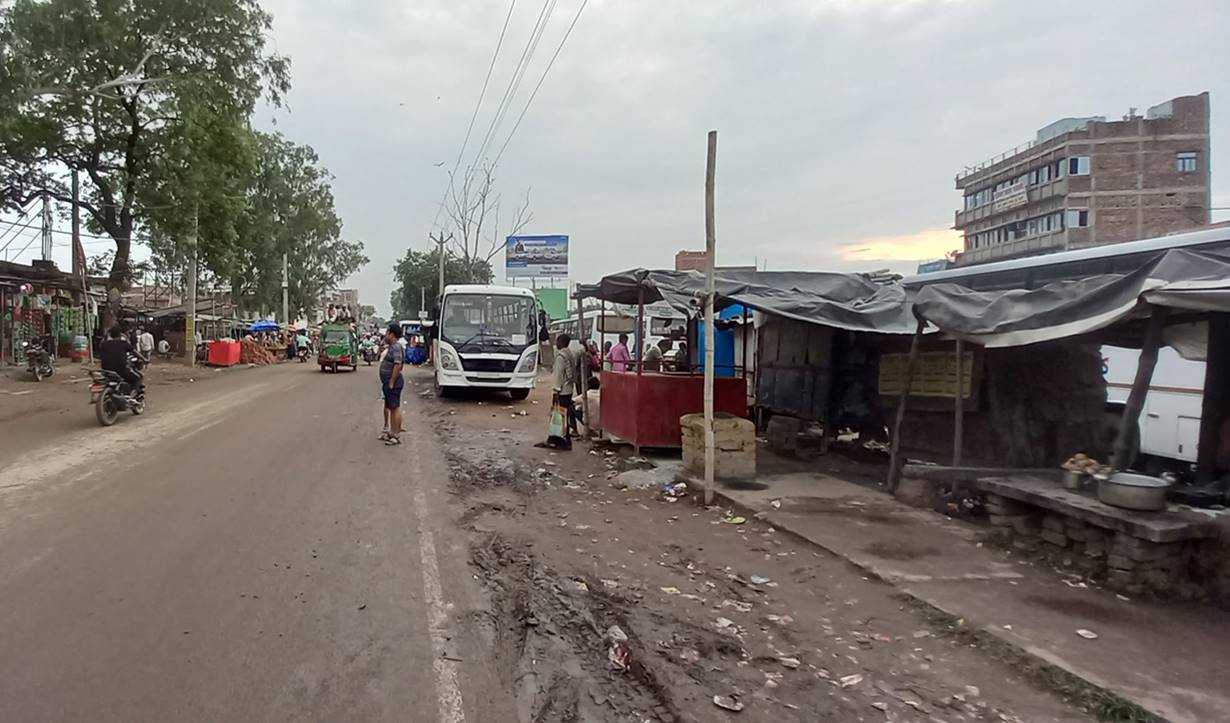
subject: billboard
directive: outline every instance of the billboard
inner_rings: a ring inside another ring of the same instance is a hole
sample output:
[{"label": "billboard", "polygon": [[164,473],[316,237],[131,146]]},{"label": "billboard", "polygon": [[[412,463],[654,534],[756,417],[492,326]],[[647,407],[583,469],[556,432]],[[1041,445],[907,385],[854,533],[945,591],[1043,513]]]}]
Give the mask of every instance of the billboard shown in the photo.
[{"label": "billboard", "polygon": [[511,278],[566,278],[568,274],[568,251],[569,237],[565,235],[541,235],[537,236],[509,236],[506,240],[506,277]]}]

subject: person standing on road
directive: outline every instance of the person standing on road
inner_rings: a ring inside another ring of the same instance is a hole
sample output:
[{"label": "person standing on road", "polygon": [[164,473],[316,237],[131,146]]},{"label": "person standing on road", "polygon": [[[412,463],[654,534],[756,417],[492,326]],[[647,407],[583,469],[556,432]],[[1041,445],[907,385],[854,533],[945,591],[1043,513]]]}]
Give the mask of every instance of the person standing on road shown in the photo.
[{"label": "person standing on road", "polygon": [[402,374],[404,361],[404,356],[399,341],[401,334],[400,326],[395,323],[389,325],[385,337],[388,349],[381,362],[380,376],[384,406],[384,414],[385,428],[379,437],[389,446],[401,445],[400,435],[402,431],[402,415],[400,407],[404,381]]},{"label": "person standing on road", "polygon": [[557,437],[549,433],[545,443],[540,443],[535,446],[565,449],[571,449],[570,431],[577,425],[573,411],[572,396],[576,387],[576,359],[570,348],[571,339],[568,334],[560,334],[556,340],[556,348],[552,371],[553,396],[552,415],[557,407],[561,407],[566,413],[562,435]]},{"label": "person standing on road", "polygon": [[617,344],[612,347],[608,355],[608,359],[612,365],[612,371],[617,372],[626,372],[631,361],[631,356],[627,347],[628,335],[625,333],[619,335]]},{"label": "person standing on road", "polygon": [[137,350],[147,363],[151,361],[155,346],[154,336],[143,327],[138,327]]}]

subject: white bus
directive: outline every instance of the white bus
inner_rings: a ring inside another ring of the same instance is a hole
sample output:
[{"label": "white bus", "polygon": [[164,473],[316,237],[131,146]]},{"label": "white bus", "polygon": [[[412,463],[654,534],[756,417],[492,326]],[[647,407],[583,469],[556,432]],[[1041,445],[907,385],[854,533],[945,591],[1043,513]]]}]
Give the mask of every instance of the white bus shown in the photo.
[{"label": "white bus", "polygon": [[[561,333],[566,333],[576,342],[595,340],[604,351],[607,344],[614,345],[622,333],[629,336],[628,349],[635,357],[636,349],[636,330],[637,308],[633,306],[608,305],[605,310],[592,309],[584,311],[580,321],[574,317],[555,321],[550,324],[549,331],[552,341]],[[677,342],[687,340],[687,318],[665,303],[647,305],[645,309],[645,349],[658,343],[661,339],[670,338]]]},{"label": "white bus", "polygon": [[530,289],[484,285],[447,285],[440,300],[433,348],[435,363],[435,386],[438,395],[445,396],[459,388],[477,388],[507,390],[514,399],[525,400],[534,386],[537,374],[540,315],[536,298]]},{"label": "white bus", "polygon": [[[1034,289],[1056,280],[1083,278],[1100,274],[1131,272],[1171,248],[1230,250],[1230,228],[1218,227],[1156,238],[949,269],[905,278],[904,284],[915,289],[932,283],[948,282],[983,291],[1015,288]],[[1162,347],[1139,422],[1139,453],[1151,456],[1145,462],[1148,469],[1196,462],[1206,363],[1184,359],[1172,348]],[[1136,372],[1139,350],[1105,346],[1102,350],[1104,373],[1107,383],[1107,410],[1117,414],[1122,412]]]}]

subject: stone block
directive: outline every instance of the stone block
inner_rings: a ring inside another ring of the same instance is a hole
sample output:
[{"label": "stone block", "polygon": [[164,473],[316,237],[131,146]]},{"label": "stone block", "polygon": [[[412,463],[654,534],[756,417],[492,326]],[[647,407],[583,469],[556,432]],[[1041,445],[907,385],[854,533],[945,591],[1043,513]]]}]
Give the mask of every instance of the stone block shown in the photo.
[{"label": "stone block", "polygon": [[[724,416],[715,420],[715,477],[722,480],[743,480],[754,479],[756,475],[756,449],[754,424],[750,420]],[[681,418],[683,465],[691,474],[704,475],[705,450],[704,417],[698,414],[690,414]]]},{"label": "stone block", "polygon": [[1012,527],[1017,534],[1034,536],[1038,534],[1041,528],[1041,523],[1037,515],[1032,515],[1024,514],[1010,517]]},{"label": "stone block", "polygon": [[780,415],[775,415],[770,420],[766,429],[766,436],[771,447],[780,453],[793,454],[797,452],[799,447],[799,435],[803,428],[803,421],[797,418]]},{"label": "stone block", "polygon": [[1063,548],[1067,547],[1069,540],[1062,532],[1056,532],[1050,529],[1044,528],[1041,532],[1041,538],[1046,542],[1057,547]]},{"label": "stone block", "polygon": [[1046,515],[1042,522],[1042,527],[1047,530],[1061,534],[1066,534],[1066,526],[1063,517],[1056,515]]},{"label": "stone block", "polygon": [[1115,569],[1110,569],[1108,572],[1106,583],[1109,588],[1119,590],[1125,590],[1132,586],[1137,584],[1134,574],[1130,571]]},{"label": "stone block", "polygon": [[1012,526],[1013,522],[1013,518],[1010,516],[991,513],[989,517],[990,524],[994,527],[1001,528],[1008,528]]},{"label": "stone block", "polygon": [[1137,566],[1137,562],[1129,557],[1117,554],[1112,551],[1107,558],[1107,566],[1113,570],[1134,571]]},{"label": "stone block", "polygon": [[1173,578],[1171,574],[1161,570],[1151,569],[1153,570],[1147,570],[1139,574],[1139,580],[1146,586],[1152,589],[1160,591],[1166,591],[1172,586]]},{"label": "stone block", "polygon": [[900,480],[894,495],[898,500],[913,507],[924,508],[931,508],[934,495],[929,482],[924,479],[903,476]]},{"label": "stone block", "polygon": [[1084,544],[1084,555],[1091,558],[1100,558],[1106,556],[1106,546],[1104,540],[1086,540]]},{"label": "stone block", "polygon": [[1029,506],[1016,500],[993,494],[986,495],[984,505],[989,514],[995,514],[1008,516],[1025,514],[1030,510]]}]

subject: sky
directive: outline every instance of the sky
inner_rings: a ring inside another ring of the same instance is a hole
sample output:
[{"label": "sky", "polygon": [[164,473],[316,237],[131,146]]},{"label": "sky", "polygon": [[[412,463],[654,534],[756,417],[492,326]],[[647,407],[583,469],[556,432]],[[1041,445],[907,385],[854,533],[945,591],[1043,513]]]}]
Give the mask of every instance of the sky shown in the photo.
[{"label": "sky", "polygon": [[[703,187],[707,131],[718,130],[716,225],[718,265],[760,264],[774,270],[908,271],[961,245],[951,225],[960,200],[952,182],[957,171],[1032,139],[1037,129],[1063,116],[1121,116],[1176,96],[1209,90],[1212,99],[1214,207],[1230,207],[1230,176],[1217,161],[1230,127],[1229,1],[1177,0],[1167,3],[1122,0],[789,0],[590,0],[496,168],[497,187],[511,207],[529,191],[534,221],[524,232],[569,234],[572,281],[585,282],[634,266],[671,268],[675,251],[704,247]],[[371,263],[347,282],[385,314],[396,262],[410,247],[424,249],[511,4],[506,0],[263,0],[274,19],[270,47],[292,60],[293,85],[286,108],[261,110],[256,123],[314,147],[335,177],[333,187],[347,237],[363,240]],[[544,3],[520,0],[512,4],[511,20],[461,168],[472,163]],[[550,20],[486,159],[501,147],[583,0],[549,0]]]}]

